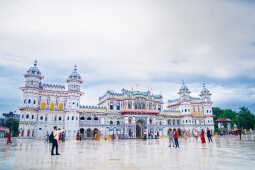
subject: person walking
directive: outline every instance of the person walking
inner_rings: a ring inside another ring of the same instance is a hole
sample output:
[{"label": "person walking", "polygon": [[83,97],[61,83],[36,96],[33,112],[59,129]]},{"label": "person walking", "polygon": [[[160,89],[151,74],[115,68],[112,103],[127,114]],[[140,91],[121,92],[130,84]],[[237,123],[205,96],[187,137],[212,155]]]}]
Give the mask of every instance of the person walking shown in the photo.
[{"label": "person walking", "polygon": [[175,146],[174,139],[174,131],[173,133],[172,129],[170,129],[168,134],[169,140],[169,146],[170,148],[172,144],[173,148]]},{"label": "person walking", "polygon": [[242,130],[241,127],[238,131],[240,138],[241,141],[242,134]]},{"label": "person walking", "polygon": [[202,143],[206,143],[204,135],[204,130],[202,128],[201,133],[201,139]]},{"label": "person walking", "polygon": [[178,136],[178,132],[175,128],[174,131],[174,137],[175,147],[177,148],[178,147],[179,148]]},{"label": "person walking", "polygon": [[51,135],[51,137],[50,137],[52,142],[52,146],[51,155],[54,155],[54,150],[56,147],[56,155],[60,155],[58,151],[58,141],[60,133],[61,133],[65,130],[64,129],[60,130],[57,130],[57,128],[55,125],[54,130]]},{"label": "person walking", "polygon": [[194,132],[194,136],[197,142],[198,138],[198,133],[196,129]]},{"label": "person walking", "polygon": [[12,143],[11,136],[12,136],[11,129],[8,134],[7,143],[7,144],[11,144]]},{"label": "person walking", "polygon": [[62,135],[61,140],[63,143],[65,140],[65,132],[64,132],[60,135]]},{"label": "person walking", "polygon": [[213,142],[212,139],[212,135],[210,130],[209,129],[208,127],[207,129],[207,136],[209,143],[212,142]]}]

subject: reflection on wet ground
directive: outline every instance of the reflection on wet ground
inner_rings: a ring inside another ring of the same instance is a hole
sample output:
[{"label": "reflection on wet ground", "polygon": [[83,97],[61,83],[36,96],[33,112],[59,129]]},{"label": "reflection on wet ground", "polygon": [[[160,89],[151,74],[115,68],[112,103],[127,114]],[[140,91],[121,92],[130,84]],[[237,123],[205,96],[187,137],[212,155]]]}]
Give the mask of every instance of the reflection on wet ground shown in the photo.
[{"label": "reflection on wet ground", "polygon": [[59,145],[61,156],[50,156],[50,145],[38,140],[26,139],[17,139],[17,146],[10,146],[0,142],[0,169],[5,170],[54,169],[69,170],[73,169],[77,170],[81,169],[91,170],[114,169],[118,170],[125,169],[139,170],[143,169],[150,170],[163,170],[167,169],[182,170],[186,169],[205,170],[225,170],[228,168],[232,170],[253,169],[255,164],[255,136],[243,137],[241,142],[238,137],[227,136],[223,137],[214,137],[214,143],[201,144],[200,141],[195,142],[195,139],[191,138],[187,140],[180,140],[180,149],[168,148],[168,139],[150,140],[145,141],[141,140],[130,140],[108,141],[67,141]]}]

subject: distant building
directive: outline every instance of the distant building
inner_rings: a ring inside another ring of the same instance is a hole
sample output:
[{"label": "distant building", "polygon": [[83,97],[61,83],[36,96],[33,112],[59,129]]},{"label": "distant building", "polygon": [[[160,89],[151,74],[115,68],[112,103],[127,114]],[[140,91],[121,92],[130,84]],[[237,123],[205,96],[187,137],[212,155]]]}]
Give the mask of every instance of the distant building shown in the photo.
[{"label": "distant building", "polygon": [[167,110],[163,110],[163,96],[160,94],[155,95],[150,91],[141,91],[122,89],[121,92],[108,91],[101,97],[99,97],[99,102],[97,106],[84,106],[80,104],[80,97],[85,94],[79,89],[83,81],[75,66],[73,72],[67,77],[66,84],[67,88],[63,85],[46,84],[42,82],[43,76],[37,65],[37,61],[32,65],[25,74],[25,86],[20,88],[23,94],[22,104],[20,108],[20,136],[29,137],[42,137],[51,132],[54,126],[61,128],[65,128],[67,138],[74,138],[78,131],[87,137],[93,137],[99,133],[105,136],[116,134],[121,137],[135,138],[140,137],[145,134],[148,136],[155,136],[156,133],[162,136],[166,136],[168,130],[173,128],[190,131],[199,130],[209,128],[214,131],[214,126],[212,109],[211,94],[204,84],[201,91],[199,98],[190,97],[190,92],[184,81],[178,93],[180,98],[168,101]]}]

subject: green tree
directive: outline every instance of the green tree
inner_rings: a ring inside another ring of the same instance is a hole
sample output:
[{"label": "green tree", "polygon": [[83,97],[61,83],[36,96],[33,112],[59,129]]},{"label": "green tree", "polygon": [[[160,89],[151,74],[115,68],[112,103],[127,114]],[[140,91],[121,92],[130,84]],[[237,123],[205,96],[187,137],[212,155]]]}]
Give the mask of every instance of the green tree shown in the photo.
[{"label": "green tree", "polygon": [[18,128],[19,126],[19,121],[15,119],[11,118],[9,119],[7,119],[5,123],[5,126],[9,128],[11,131],[13,136],[18,136],[19,132]]},{"label": "green tree", "polygon": [[238,124],[239,128],[243,128],[248,129],[253,128],[255,123],[255,116],[251,113],[249,109],[245,107],[241,107],[237,117],[237,126]]}]

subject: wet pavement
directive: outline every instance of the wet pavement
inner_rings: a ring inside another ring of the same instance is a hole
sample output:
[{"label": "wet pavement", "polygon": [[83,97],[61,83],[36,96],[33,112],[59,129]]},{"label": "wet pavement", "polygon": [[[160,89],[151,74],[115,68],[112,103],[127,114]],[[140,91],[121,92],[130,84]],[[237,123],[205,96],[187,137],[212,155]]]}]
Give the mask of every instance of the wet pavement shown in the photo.
[{"label": "wet pavement", "polygon": [[59,145],[60,156],[50,156],[50,145],[38,140],[26,139],[16,139],[16,145],[7,145],[2,141],[0,144],[0,170],[34,170],[38,169],[84,170],[109,170],[157,170],[184,170],[188,169],[201,170],[241,170],[254,169],[255,161],[255,136],[246,136],[240,141],[238,137],[226,136],[224,137],[214,137],[214,143],[201,144],[193,138],[180,140],[180,149],[168,148],[168,139],[135,140],[101,141],[67,141]]}]

